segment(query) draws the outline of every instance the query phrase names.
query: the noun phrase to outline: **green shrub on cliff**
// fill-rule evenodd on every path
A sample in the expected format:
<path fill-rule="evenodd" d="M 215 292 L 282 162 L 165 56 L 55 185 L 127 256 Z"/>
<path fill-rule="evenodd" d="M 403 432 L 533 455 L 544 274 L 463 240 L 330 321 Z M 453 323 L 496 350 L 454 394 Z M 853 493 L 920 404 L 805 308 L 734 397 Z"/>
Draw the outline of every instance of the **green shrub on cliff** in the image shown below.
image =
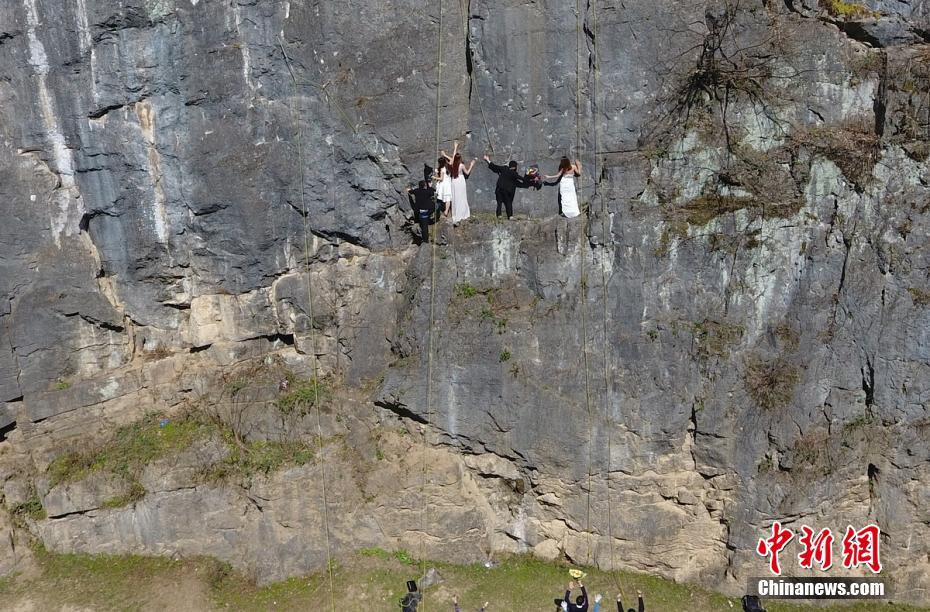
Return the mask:
<path fill-rule="evenodd" d="M 33 490 L 29 498 L 24 501 L 13 506 L 9 510 L 14 525 L 21 528 L 25 527 L 27 522 L 26 519 L 30 519 L 34 521 L 44 520 L 47 516 L 46 512 L 36 492 Z"/>
<path fill-rule="evenodd" d="M 208 434 L 215 427 L 193 416 L 189 416 L 174 420 L 169 420 L 158 414 L 149 414 L 140 421 L 118 428 L 110 440 L 99 447 L 72 451 L 55 458 L 47 468 L 50 486 L 80 480 L 94 472 L 109 471 L 134 481 L 143 467 L 154 460 L 172 454 L 189 447 L 194 442 Z"/>
<path fill-rule="evenodd" d="M 319 403 L 324 404 L 331 395 L 331 389 L 323 382 L 313 379 L 301 381 L 297 380 L 291 380 L 289 390 L 277 399 L 275 404 L 281 413 L 288 415 L 293 414 L 304 414 Z"/>
<path fill-rule="evenodd" d="M 314 459 L 314 448 L 305 442 L 299 440 L 283 442 L 262 440 L 245 443 L 237 443 L 230 435 L 223 435 L 230 452 L 226 459 L 212 468 L 208 476 L 211 480 L 248 479 L 258 475 L 268 475 L 288 466 L 297 465 L 305 465 Z"/>
<path fill-rule="evenodd" d="M 871 18 L 877 18 L 881 16 L 881 12 L 873 11 L 864 5 L 852 2 L 847 2 L 843 0 L 829 0 L 827 3 L 827 11 L 832 15 L 844 19 Z"/>

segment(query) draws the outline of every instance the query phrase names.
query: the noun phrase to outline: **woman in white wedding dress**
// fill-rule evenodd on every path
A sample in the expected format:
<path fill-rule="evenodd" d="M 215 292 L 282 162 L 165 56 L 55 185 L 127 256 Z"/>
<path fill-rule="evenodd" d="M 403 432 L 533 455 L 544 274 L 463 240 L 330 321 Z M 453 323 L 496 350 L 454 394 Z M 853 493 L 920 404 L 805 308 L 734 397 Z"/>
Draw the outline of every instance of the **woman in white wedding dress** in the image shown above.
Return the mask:
<path fill-rule="evenodd" d="M 451 180 L 452 219 L 454 225 L 470 217 L 470 209 L 468 203 L 466 181 L 472 170 L 476 160 L 472 160 L 466 165 L 458 151 L 458 144 L 456 140 L 452 156 L 447 156 L 443 150 L 442 154 L 449 162 L 449 173 Z"/>
<path fill-rule="evenodd" d="M 577 176 L 581 176 L 581 163 L 577 160 L 573 162 L 566 157 L 563 157 L 560 162 L 558 173 L 556 175 L 546 176 L 547 180 L 557 179 L 559 187 L 559 203 L 560 213 L 569 219 L 580 215 L 580 211 L 575 188 L 574 179 Z"/>
<path fill-rule="evenodd" d="M 437 207 L 436 218 L 438 222 L 440 215 L 448 216 L 451 212 L 452 196 L 452 180 L 449 171 L 448 163 L 445 158 L 441 156 L 438 160 L 438 170 L 434 176 L 436 187 L 436 198 L 439 203 Z"/>

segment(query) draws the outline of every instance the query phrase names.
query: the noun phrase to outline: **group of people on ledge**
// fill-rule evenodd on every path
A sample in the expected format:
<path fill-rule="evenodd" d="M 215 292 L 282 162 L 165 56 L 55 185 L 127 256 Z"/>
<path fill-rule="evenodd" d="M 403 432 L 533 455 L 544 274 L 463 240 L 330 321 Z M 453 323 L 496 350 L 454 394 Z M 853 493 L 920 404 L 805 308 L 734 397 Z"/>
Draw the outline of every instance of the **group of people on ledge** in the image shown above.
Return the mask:
<path fill-rule="evenodd" d="M 421 180 L 416 188 L 408 188 L 408 196 L 421 232 L 422 242 L 428 242 L 429 225 L 451 215 L 453 226 L 470 217 L 466 181 L 472 173 L 477 159 L 466 163 L 458 150 L 459 142 L 455 141 L 452 156 L 442 151 L 435 170 L 427 167 Z M 559 186 L 559 210 L 564 217 L 572 218 L 581 215 L 573 180 L 581 175 L 581 162 L 565 157 L 561 159 L 557 173 L 553 175 L 540 176 L 536 168 L 532 167 L 524 174 L 519 174 L 517 161 L 511 161 L 505 166 L 496 164 L 485 154 L 484 160 L 491 171 L 498 175 L 495 191 L 496 213 L 499 218 L 504 211 L 508 220 L 513 217 L 513 204 L 518 188 L 540 189 L 544 186 Z"/>

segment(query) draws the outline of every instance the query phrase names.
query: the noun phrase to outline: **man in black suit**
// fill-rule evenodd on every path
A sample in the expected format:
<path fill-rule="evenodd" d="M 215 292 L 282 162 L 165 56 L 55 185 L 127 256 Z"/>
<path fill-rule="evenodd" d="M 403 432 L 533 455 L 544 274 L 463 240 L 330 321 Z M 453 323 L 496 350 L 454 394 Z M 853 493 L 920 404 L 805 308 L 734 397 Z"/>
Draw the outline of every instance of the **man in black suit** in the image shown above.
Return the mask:
<path fill-rule="evenodd" d="M 508 221 L 513 215 L 513 202 L 516 190 L 519 187 L 524 188 L 528 186 L 517 171 L 517 165 L 516 161 L 510 161 L 507 166 L 495 165 L 487 154 L 483 158 L 487 162 L 489 169 L 498 174 L 498 178 L 495 190 L 495 198 L 497 203 L 496 216 L 501 217 L 502 207 L 505 208 Z"/>
<path fill-rule="evenodd" d="M 420 244 L 429 242 L 429 228 L 435 209 L 435 190 L 429 186 L 428 181 L 420 180 L 417 189 L 407 189 L 408 196 L 416 219 L 421 230 L 422 242 Z"/>

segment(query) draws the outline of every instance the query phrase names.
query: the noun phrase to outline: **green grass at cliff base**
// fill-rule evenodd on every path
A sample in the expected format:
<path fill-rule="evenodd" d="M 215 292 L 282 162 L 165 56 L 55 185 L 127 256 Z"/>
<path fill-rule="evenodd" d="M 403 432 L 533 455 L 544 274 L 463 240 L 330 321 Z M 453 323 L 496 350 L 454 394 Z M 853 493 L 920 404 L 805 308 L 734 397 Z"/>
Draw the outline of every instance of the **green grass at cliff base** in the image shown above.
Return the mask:
<path fill-rule="evenodd" d="M 77 607 L 90 610 L 163 610 L 167 608 L 189 610 L 305 610 L 330 609 L 330 587 L 326 571 L 260 586 L 218 560 L 200 558 L 175 561 L 161 557 L 61 555 L 38 550 L 36 571 L 0 583 L 0 596 L 11 609 L 57 609 Z M 476 610 L 485 601 L 492 602 L 489 612 L 553 610 L 552 599 L 561 596 L 569 579 L 567 565 L 544 562 L 527 557 L 513 557 L 490 569 L 477 565 L 426 564 L 437 569 L 445 581 L 426 590 L 426 610 L 452 610 L 452 595 L 458 594 L 463 611 Z M 405 552 L 367 549 L 334 565 L 333 597 L 340 611 L 396 611 L 407 580 L 419 578 L 423 566 Z M 741 609 L 739 602 L 694 586 L 676 584 L 650 575 L 603 572 L 586 568 L 588 592 L 605 594 L 604 612 L 612 612 L 618 584 L 622 586 L 630 606 L 638 588 L 644 592 L 648 610 L 686 610 L 696 612 Z M 769 612 L 834 609 L 852 612 L 870 610 L 904 611 L 920 609 L 896 604 L 868 602 L 826 608 L 766 601 Z"/>

